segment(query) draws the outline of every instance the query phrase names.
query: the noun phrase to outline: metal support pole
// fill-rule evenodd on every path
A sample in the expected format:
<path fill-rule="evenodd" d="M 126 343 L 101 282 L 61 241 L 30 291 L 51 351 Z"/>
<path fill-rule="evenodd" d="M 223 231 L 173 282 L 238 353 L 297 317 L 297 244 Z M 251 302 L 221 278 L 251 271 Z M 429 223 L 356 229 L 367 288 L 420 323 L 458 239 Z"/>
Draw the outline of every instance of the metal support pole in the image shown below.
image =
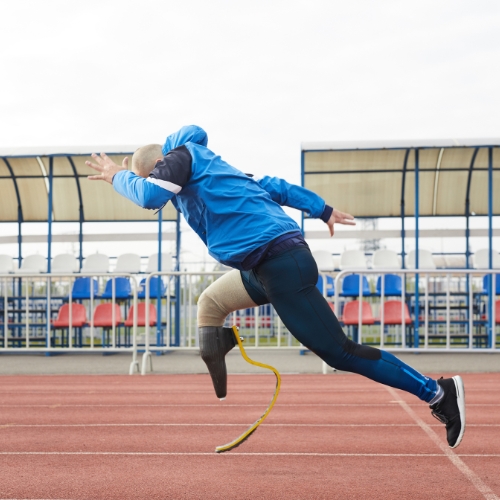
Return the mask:
<path fill-rule="evenodd" d="M 490 146 L 488 149 L 488 237 L 489 259 L 489 268 L 493 269 L 493 150 Z M 494 274 L 489 274 L 488 307 L 488 345 L 491 349 L 495 347 L 494 324 L 493 321 L 494 302 L 495 292 L 494 287 L 496 284 L 494 278 Z"/>
<path fill-rule="evenodd" d="M 52 243 L 52 218 L 53 208 L 53 157 L 49 157 L 49 168 L 48 191 L 48 235 L 47 240 L 48 244 L 47 257 L 47 273 L 51 273 Z"/>
<path fill-rule="evenodd" d="M 157 289 L 156 293 L 157 301 L 157 325 L 156 329 L 157 337 L 156 342 L 157 346 L 162 345 L 161 333 L 162 335 L 161 314 L 161 306 L 162 302 L 161 291 L 161 276 L 157 276 Z M 162 218 L 163 212 L 161 209 L 158 213 L 158 266 L 157 271 L 160 272 L 162 271 Z M 169 333 L 169 326 L 167 323 L 167 336 Z M 157 350 L 157 354 L 161 354 L 161 352 Z M 149 294 L 151 291 L 149 286 L 149 288 Z"/>
<path fill-rule="evenodd" d="M 419 150 L 415 148 L 415 268 L 419 270 Z M 419 343 L 419 275 L 417 271 L 415 278 L 415 323 L 414 332 L 414 347 L 418 347 Z"/>
<path fill-rule="evenodd" d="M 175 330 L 174 341 L 173 345 L 178 346 L 180 345 L 180 306 L 181 296 L 180 277 L 176 275 L 175 280 L 175 292 L 176 296 L 175 307 Z M 180 221 L 180 212 L 177 213 L 176 232 L 176 271 L 180 271 L 181 238 Z"/>
<path fill-rule="evenodd" d="M 304 151 L 301 151 L 301 186 L 304 187 L 305 176 L 304 167 Z M 304 213 L 305 212 L 301 211 L 301 227 L 302 235 L 305 235 L 304 224 Z"/>

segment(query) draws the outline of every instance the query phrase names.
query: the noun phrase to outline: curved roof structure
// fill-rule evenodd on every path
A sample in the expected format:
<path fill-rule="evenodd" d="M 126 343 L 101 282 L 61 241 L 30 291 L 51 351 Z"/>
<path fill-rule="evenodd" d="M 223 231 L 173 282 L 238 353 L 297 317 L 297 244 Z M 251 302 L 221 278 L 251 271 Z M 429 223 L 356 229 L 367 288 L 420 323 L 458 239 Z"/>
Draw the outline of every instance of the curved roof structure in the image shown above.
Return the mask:
<path fill-rule="evenodd" d="M 415 216 L 415 181 L 416 162 L 418 158 L 419 184 L 419 216 L 427 216 L 488 215 L 488 176 L 490 147 L 492 152 L 493 185 L 500 189 L 500 138 L 472 140 L 387 141 L 351 142 L 307 142 L 302 144 L 302 165 L 303 185 L 319 194 L 331 205 L 360 217 Z M 500 215 L 500 196 L 494 196 L 493 215 Z"/>
<path fill-rule="evenodd" d="M 42 148 L 22 148 L 0 149 L 0 222 L 42 222 L 48 220 L 50 173 L 52 167 L 53 199 L 52 221 L 58 222 L 137 221 L 147 220 L 152 222 L 158 219 L 156 211 L 144 210 L 118 194 L 107 183 L 90 181 L 86 177 L 96 172 L 85 165 L 85 161 L 90 159 L 90 153 L 105 151 L 116 163 L 121 164 L 125 156 L 130 156 L 138 146 L 99 146 L 93 147 Z M 177 213 L 172 204 L 167 204 L 163 210 L 163 220 L 177 220 Z"/>

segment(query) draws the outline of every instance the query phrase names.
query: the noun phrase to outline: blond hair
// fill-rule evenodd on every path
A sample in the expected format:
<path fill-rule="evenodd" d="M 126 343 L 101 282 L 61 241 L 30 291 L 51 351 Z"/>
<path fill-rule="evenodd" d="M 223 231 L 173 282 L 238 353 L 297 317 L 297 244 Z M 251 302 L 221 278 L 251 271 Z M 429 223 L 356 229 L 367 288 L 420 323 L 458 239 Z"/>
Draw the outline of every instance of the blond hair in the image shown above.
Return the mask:
<path fill-rule="evenodd" d="M 158 144 L 151 144 L 142 147 L 135 151 L 132 158 L 132 170 L 139 176 L 147 178 L 156 165 L 157 159 L 163 159 L 162 146 Z"/>

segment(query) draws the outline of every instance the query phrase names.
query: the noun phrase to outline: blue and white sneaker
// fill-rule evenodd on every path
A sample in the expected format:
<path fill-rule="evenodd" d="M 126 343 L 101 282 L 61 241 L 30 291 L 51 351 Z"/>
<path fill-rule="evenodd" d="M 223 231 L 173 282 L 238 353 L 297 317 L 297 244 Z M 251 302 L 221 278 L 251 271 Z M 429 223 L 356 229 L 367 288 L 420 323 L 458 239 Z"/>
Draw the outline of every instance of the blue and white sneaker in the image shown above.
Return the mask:
<path fill-rule="evenodd" d="M 447 439 L 450 448 L 456 448 L 460 443 L 463 437 L 466 425 L 465 416 L 465 395 L 463 382 L 461 376 L 456 376 L 446 379 L 441 378 L 437 382 L 444 391 L 444 395 L 437 403 L 430 405 L 432 415 L 442 423 L 446 425 Z"/>

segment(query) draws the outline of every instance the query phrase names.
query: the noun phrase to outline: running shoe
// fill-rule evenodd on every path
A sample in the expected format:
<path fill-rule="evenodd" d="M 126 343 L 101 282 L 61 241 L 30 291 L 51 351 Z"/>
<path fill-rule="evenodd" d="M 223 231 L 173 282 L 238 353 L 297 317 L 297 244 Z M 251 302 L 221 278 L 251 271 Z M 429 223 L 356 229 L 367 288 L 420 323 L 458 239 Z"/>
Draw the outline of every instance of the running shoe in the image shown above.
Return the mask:
<path fill-rule="evenodd" d="M 444 394 L 440 401 L 430 406 L 431 412 L 433 416 L 446 426 L 447 436 L 447 440 L 450 448 L 456 448 L 460 443 L 463 437 L 466 425 L 465 414 L 465 395 L 463 382 L 461 376 L 456 376 L 446 379 L 441 378 L 436 382 L 443 388 Z"/>

